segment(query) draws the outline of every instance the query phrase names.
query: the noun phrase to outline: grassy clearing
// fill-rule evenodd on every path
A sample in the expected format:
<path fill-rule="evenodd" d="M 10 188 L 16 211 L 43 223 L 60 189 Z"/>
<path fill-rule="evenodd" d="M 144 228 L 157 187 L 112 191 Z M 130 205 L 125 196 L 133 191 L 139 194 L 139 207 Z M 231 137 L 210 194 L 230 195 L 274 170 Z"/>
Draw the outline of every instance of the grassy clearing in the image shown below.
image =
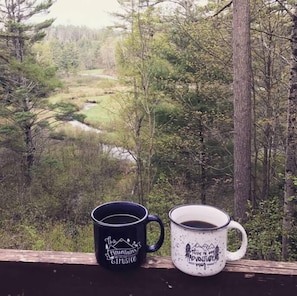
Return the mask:
<path fill-rule="evenodd" d="M 107 125 L 112 124 L 110 123 L 114 122 L 118 115 L 119 109 L 120 107 L 115 97 L 111 95 L 103 95 L 105 96 L 101 96 L 92 98 L 97 104 L 95 104 L 87 110 L 82 111 L 81 113 L 87 116 L 86 120 L 85 121 L 93 126 L 97 126 L 102 128 Z"/>
<path fill-rule="evenodd" d="M 97 77 L 87 76 L 80 76 L 78 75 L 65 78 L 63 82 L 64 87 L 56 92 L 56 93 L 49 98 L 50 103 L 65 102 L 71 102 L 78 105 L 80 109 L 83 109 L 86 103 L 91 102 L 97 102 L 99 103 L 108 99 L 108 97 L 112 97 L 114 93 L 121 87 L 118 82 L 114 80 L 102 79 Z"/>
<path fill-rule="evenodd" d="M 64 87 L 55 94 L 49 98 L 51 103 L 64 102 L 70 102 L 76 104 L 81 111 L 79 112 L 86 116 L 85 123 L 91 126 L 104 131 L 102 137 L 109 143 L 115 143 L 119 137 L 117 129 L 116 128 L 117 124 L 116 122 L 119 117 L 119 113 L 121 109 L 121 106 L 116 97 L 116 93 L 122 90 L 123 88 L 118 81 L 109 79 L 90 76 L 85 76 L 75 75 L 77 76 L 68 77 L 63 80 Z M 86 71 L 82 73 L 97 74 L 102 74 L 102 69 L 96 69 L 98 70 Z M 73 130 L 73 127 L 69 125 L 69 130 Z M 94 104 L 88 106 L 89 108 L 85 106 L 91 103 Z M 67 128 L 64 123 L 63 129 Z"/>
<path fill-rule="evenodd" d="M 117 87 L 118 82 L 111 80 L 112 81 L 105 79 L 101 79 L 97 77 L 79 76 L 73 76 L 63 80 L 63 88 L 59 90 L 53 95 L 49 98 L 52 103 L 64 101 L 70 101 L 75 103 L 79 105 L 82 103 L 86 103 L 90 98 L 98 97 L 106 94 L 107 93 L 112 93 Z"/>
<path fill-rule="evenodd" d="M 90 70 L 85 70 L 80 72 L 79 74 L 88 75 L 99 75 L 104 74 L 104 69 L 94 69 Z"/>

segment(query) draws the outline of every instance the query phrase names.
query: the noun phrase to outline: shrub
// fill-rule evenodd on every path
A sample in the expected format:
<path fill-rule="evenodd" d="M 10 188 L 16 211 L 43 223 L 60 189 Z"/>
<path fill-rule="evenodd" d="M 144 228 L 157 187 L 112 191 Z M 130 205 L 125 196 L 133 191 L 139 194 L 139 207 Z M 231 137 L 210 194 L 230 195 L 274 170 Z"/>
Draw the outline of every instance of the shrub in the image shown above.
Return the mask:
<path fill-rule="evenodd" d="M 257 209 L 252 209 L 250 205 L 248 215 L 248 222 L 244 225 L 248 233 L 248 247 L 247 256 L 251 259 L 270 260 L 274 260 L 276 261 L 281 260 L 282 252 L 282 220 L 283 216 L 282 201 L 279 197 L 275 197 L 269 200 L 261 201 Z"/>

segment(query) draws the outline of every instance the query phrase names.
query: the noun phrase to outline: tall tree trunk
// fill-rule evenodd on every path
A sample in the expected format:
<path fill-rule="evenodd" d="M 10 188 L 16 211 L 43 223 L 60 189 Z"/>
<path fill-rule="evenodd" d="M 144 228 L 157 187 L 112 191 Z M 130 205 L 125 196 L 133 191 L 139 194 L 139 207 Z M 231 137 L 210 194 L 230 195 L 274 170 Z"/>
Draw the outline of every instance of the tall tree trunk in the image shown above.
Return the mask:
<path fill-rule="evenodd" d="M 144 204 L 144 186 L 143 165 L 143 147 L 142 143 L 141 136 L 142 125 L 144 117 L 143 114 L 139 114 L 138 106 L 135 109 L 134 134 L 135 145 L 136 153 L 136 162 L 137 166 L 136 177 L 136 182 L 135 187 L 136 189 L 134 193 L 137 195 L 139 203 Z M 139 103 L 139 96 L 138 89 L 135 77 L 134 79 L 134 102 L 136 107 Z"/>
<path fill-rule="evenodd" d="M 133 133 L 135 148 L 135 156 L 137 167 L 136 180 L 133 192 L 138 196 L 138 199 L 141 204 L 146 204 L 146 198 L 151 191 L 153 179 L 153 161 L 154 147 L 155 125 L 155 108 L 158 100 L 151 85 L 153 80 L 152 71 L 153 56 L 154 28 L 153 13 L 150 7 L 150 1 L 131 0 L 130 3 L 131 14 L 129 18 L 131 29 L 129 40 L 131 37 L 131 45 L 126 47 L 130 54 L 129 67 L 134 69 L 127 74 L 133 79 L 134 100 L 133 103 L 134 108 L 133 113 L 134 126 Z M 126 65 L 122 67 L 125 69 Z"/>
<path fill-rule="evenodd" d="M 21 3 L 13 4 L 13 1 L 6 1 L 6 7 L 11 24 L 8 30 L 10 34 L 14 35 L 12 40 L 14 50 L 14 54 L 16 59 L 20 64 L 24 62 L 24 57 L 25 43 L 24 41 L 25 37 L 23 33 L 23 29 L 20 23 L 21 19 L 17 16 L 21 8 Z M 25 184 L 28 188 L 31 184 L 32 180 L 32 168 L 34 163 L 35 155 L 35 149 L 33 141 L 32 130 L 32 126 L 29 119 L 27 119 L 27 122 L 23 124 L 24 141 L 25 145 L 24 158 L 24 163 L 23 167 L 24 171 Z M 29 100 L 27 96 L 27 90 L 26 79 L 21 73 L 17 79 L 18 83 L 18 87 L 23 93 L 23 100 L 22 111 L 25 113 L 30 113 L 31 111 Z"/>
<path fill-rule="evenodd" d="M 272 108 L 272 78 L 273 72 L 272 74 L 273 63 L 272 65 L 273 59 L 272 54 L 273 50 L 272 41 L 272 34 L 267 39 L 268 45 L 264 46 L 264 51 L 263 55 L 265 62 L 264 72 L 265 98 L 266 106 L 265 110 L 265 114 L 267 121 L 264 126 L 264 132 L 263 130 L 264 135 L 263 144 L 263 160 L 262 183 L 262 193 L 261 199 L 267 199 L 269 195 L 270 182 L 271 172 L 271 159 L 272 139 L 273 135 L 272 124 L 273 113 Z"/>
<path fill-rule="evenodd" d="M 233 83 L 234 105 L 234 214 L 236 218 L 244 221 L 246 217 L 247 202 L 251 195 L 251 57 L 250 34 L 250 5 L 249 0 L 233 0 Z"/>
<path fill-rule="evenodd" d="M 290 237 L 292 234 L 296 225 L 296 192 L 296 184 L 295 186 L 297 168 L 296 165 L 297 126 L 296 127 L 297 107 L 297 4 L 294 4 L 294 10 L 295 14 L 292 16 L 293 24 L 291 44 L 292 50 L 292 55 L 290 83 L 287 111 L 287 127 L 286 150 L 285 177 L 284 207 L 283 229 L 282 250 L 283 260 L 289 260 L 290 244 L 291 244 Z"/>
<path fill-rule="evenodd" d="M 200 196 L 201 202 L 202 204 L 206 204 L 206 185 L 207 181 L 206 172 L 206 151 L 203 127 L 201 123 L 201 127 L 199 135 L 200 147 L 200 176 L 201 180 L 200 185 Z"/>
<path fill-rule="evenodd" d="M 257 146 L 257 138 L 256 123 L 254 119 L 253 123 L 252 140 L 252 142 L 254 157 L 253 165 L 251 173 L 251 198 L 250 196 L 251 203 L 253 210 L 256 206 L 257 196 L 257 185 L 258 173 L 257 169 L 258 165 L 259 158 L 258 160 L 259 150 Z M 252 113 L 253 118 L 256 118 L 256 102 L 254 88 L 254 81 L 252 87 L 253 89 L 252 94 L 253 92 L 252 105 Z"/>
<path fill-rule="evenodd" d="M 35 145 L 33 139 L 33 130 L 32 123 L 30 118 L 29 117 L 23 125 L 24 139 L 25 144 L 24 163 L 25 163 L 24 168 L 25 185 L 28 187 L 31 185 L 32 181 L 32 170 L 35 160 Z M 22 108 L 24 112 L 29 113 L 30 113 L 32 109 L 30 105 L 29 99 L 26 95 L 23 101 L 23 106 Z M 21 77 L 21 78 L 22 84 L 21 82 L 22 87 L 26 85 L 24 77 Z"/>

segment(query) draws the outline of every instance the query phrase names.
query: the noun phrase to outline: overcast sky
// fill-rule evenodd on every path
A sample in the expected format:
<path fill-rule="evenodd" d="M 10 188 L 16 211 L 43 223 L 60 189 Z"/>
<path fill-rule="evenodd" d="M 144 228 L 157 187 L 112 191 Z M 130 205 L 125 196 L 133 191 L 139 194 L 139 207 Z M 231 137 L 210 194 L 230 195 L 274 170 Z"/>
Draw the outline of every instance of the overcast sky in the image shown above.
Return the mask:
<path fill-rule="evenodd" d="M 115 19 L 110 15 L 111 12 L 115 12 L 120 10 L 120 6 L 116 0 L 57 0 L 50 9 L 50 14 L 46 16 L 56 18 L 54 25 L 61 25 L 59 24 L 68 25 L 87 26 L 91 28 L 101 28 L 106 26 L 113 25 Z M 197 2 L 204 6 L 207 2 L 207 0 L 197 0 Z"/>
<path fill-rule="evenodd" d="M 61 24 L 66 25 L 68 24 L 80 26 L 87 26 L 93 28 L 98 28 L 114 24 L 113 23 L 113 18 L 107 13 L 116 11 L 119 9 L 119 5 L 116 0 L 58 0 L 51 6 L 49 16 L 56 18 L 54 25 L 58 25 Z"/>

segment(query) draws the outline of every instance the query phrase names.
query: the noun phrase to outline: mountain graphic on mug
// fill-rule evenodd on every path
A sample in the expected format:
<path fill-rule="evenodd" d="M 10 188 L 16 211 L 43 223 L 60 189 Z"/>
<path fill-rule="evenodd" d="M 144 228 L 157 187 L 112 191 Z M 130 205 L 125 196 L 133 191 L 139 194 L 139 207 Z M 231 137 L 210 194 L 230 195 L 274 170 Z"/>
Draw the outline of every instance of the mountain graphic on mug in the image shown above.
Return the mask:
<path fill-rule="evenodd" d="M 110 260 L 117 258 L 125 258 L 129 257 L 134 256 L 138 253 L 138 251 L 141 247 L 141 246 L 140 242 L 136 243 L 134 240 L 131 244 L 130 239 L 126 239 L 121 238 L 118 240 L 112 240 L 110 236 L 105 239 L 106 243 L 105 247 L 107 251 L 105 255 L 106 255 L 107 259 Z"/>
<path fill-rule="evenodd" d="M 219 260 L 219 255 L 220 251 L 219 247 L 211 243 L 212 244 L 203 244 L 202 246 L 198 243 L 191 247 L 192 246 L 188 243 L 186 246 L 186 253 L 185 255 L 188 259 L 190 263 L 205 262 L 214 262 Z"/>

